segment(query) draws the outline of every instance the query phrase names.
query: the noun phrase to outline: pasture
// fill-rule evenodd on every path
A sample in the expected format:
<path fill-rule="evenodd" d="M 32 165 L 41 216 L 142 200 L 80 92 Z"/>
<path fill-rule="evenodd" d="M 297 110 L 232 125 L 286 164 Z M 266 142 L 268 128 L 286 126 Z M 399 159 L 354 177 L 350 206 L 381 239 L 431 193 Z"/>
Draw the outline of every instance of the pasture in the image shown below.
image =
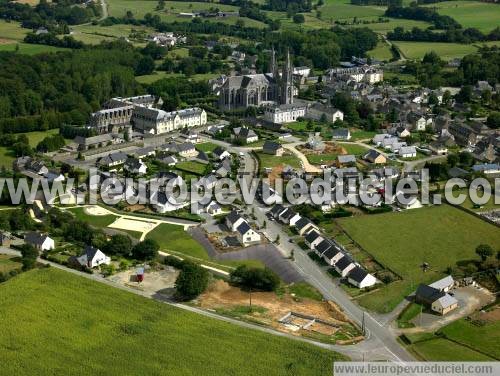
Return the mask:
<path fill-rule="evenodd" d="M 476 28 L 483 32 L 489 32 L 500 25 L 500 8 L 498 4 L 475 1 L 461 1 L 447 1 L 426 5 L 429 7 L 435 8 L 439 14 L 450 16 L 458 22 L 465 28 Z"/>
<path fill-rule="evenodd" d="M 426 53 L 433 51 L 437 53 L 443 60 L 450 60 L 456 58 L 460 58 L 466 55 L 477 52 L 477 47 L 472 44 L 444 43 L 418 42 L 396 41 L 392 44 L 396 45 L 406 59 L 422 59 Z"/>
<path fill-rule="evenodd" d="M 214 375 L 229 374 L 246 376 L 251 368 L 252 373 L 274 375 L 312 375 L 329 374 L 334 360 L 345 360 L 341 355 L 300 342 L 240 327 L 183 310 L 53 268 L 45 268 L 24 273 L 0 285 L 0 324 L 4 332 L 0 339 L 0 359 L 4 373 L 20 375 L 29 372 L 39 375 L 69 374 L 76 375 L 102 374 L 115 375 L 135 374 L 162 375 L 195 374 Z"/>
<path fill-rule="evenodd" d="M 0 273 L 8 273 L 13 270 L 17 269 L 21 269 L 22 265 L 20 261 L 21 261 L 19 257 L 17 257 L 9 255 L 0 254 Z"/>
<path fill-rule="evenodd" d="M 347 233 L 382 265 L 398 274 L 403 279 L 384 286 L 375 292 L 367 294 L 359 299 L 359 303 L 370 309 L 381 312 L 389 312 L 407 295 L 416 289 L 418 283 L 429 283 L 443 277 L 447 268 L 459 261 L 477 259 L 475 252 L 477 245 L 484 243 L 493 245 L 500 244 L 500 231 L 492 225 L 448 205 L 441 205 L 406 211 L 339 219 L 338 223 Z M 429 263 L 430 269 L 424 273 L 421 267 L 423 262 Z"/>

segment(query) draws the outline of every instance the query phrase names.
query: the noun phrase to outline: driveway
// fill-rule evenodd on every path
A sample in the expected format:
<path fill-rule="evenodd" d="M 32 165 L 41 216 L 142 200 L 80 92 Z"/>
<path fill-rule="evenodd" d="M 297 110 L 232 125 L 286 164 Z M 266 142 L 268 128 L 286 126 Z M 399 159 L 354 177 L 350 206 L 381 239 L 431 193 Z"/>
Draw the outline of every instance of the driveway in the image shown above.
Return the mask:
<path fill-rule="evenodd" d="M 299 143 L 282 144 L 283 147 L 297 156 L 300 160 L 305 171 L 305 172 L 310 173 L 321 173 L 324 171 L 323 170 L 315 166 L 310 163 L 305 155 L 296 148 L 296 146 L 301 145 L 304 143 L 302 142 L 297 142 Z"/>

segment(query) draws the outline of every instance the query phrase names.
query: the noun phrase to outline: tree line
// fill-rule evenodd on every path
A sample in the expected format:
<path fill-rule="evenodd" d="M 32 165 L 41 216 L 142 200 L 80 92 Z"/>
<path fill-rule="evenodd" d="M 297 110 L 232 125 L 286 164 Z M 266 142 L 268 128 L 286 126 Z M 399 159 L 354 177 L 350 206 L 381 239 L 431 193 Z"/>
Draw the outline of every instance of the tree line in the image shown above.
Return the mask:
<path fill-rule="evenodd" d="M 386 11 L 385 16 L 389 17 L 425 21 L 433 24 L 435 28 L 444 30 L 451 29 L 461 29 L 462 27 L 459 23 L 450 16 L 442 15 L 433 9 L 429 8 L 414 6 L 407 7 L 390 5 Z"/>
<path fill-rule="evenodd" d="M 425 30 L 415 27 L 410 30 L 406 30 L 401 27 L 397 27 L 386 35 L 390 40 L 403 41 L 435 42 L 458 43 L 468 44 L 476 42 L 493 41 L 500 40 L 500 26 L 486 34 L 475 28 L 468 28 L 464 30 L 460 29 L 449 29 L 443 32 L 437 32 L 427 29 Z"/>

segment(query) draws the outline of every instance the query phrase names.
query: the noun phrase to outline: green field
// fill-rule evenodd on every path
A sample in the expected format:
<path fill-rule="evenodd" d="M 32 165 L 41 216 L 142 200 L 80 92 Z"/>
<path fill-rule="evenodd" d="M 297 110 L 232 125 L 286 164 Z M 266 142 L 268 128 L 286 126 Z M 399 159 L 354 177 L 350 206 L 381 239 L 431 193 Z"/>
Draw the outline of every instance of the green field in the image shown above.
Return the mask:
<path fill-rule="evenodd" d="M 294 168 L 300 168 L 301 166 L 300 161 L 295 155 L 291 154 L 287 154 L 280 157 L 272 155 L 261 153 L 263 152 L 255 152 L 258 157 L 260 165 L 259 167 L 262 172 L 266 168 L 273 168 L 281 165 L 284 166 L 288 165 Z"/>
<path fill-rule="evenodd" d="M 407 295 L 416 289 L 418 284 L 431 282 L 443 276 L 447 267 L 454 266 L 457 261 L 476 259 L 475 249 L 478 244 L 485 243 L 493 245 L 500 244 L 500 231 L 492 225 L 448 205 L 442 205 L 394 213 L 389 213 L 340 219 L 339 223 L 345 231 L 381 264 L 401 276 L 403 280 L 389 284 L 372 293 L 365 295 L 359 299 L 360 304 L 375 311 L 389 312 Z M 429 262 L 430 270 L 423 274 L 421 266 L 423 262 Z"/>
<path fill-rule="evenodd" d="M 382 41 L 379 41 L 376 47 L 373 49 L 367 52 L 367 54 L 373 58 L 383 61 L 389 61 L 393 56 L 389 46 L 386 42 Z"/>
<path fill-rule="evenodd" d="M 442 338 L 438 338 L 430 340 L 416 343 L 410 346 L 410 349 L 414 352 L 421 358 L 428 361 L 489 361 L 494 360 L 489 357 L 473 350 Z"/>
<path fill-rule="evenodd" d="M 211 142 L 206 142 L 204 143 L 200 143 L 196 145 L 196 149 L 205 152 L 211 152 L 218 147 L 218 145 Z"/>
<path fill-rule="evenodd" d="M 5 41 L 1 42 L 0 43 L 1 46 L 4 43 L 12 43 L 16 41 L 22 41 L 26 35 L 31 29 L 22 28 L 18 22 L 8 22 L 4 20 L 0 20 L 0 39 Z"/>
<path fill-rule="evenodd" d="M 139 82 L 145 84 L 150 84 L 161 79 L 166 78 L 181 77 L 185 77 L 185 75 L 181 73 L 169 73 L 162 71 L 155 71 L 154 73 L 149 75 L 137 76 L 136 79 Z M 192 81 L 207 81 L 212 78 L 213 78 L 219 75 L 211 72 L 206 74 L 196 74 L 189 77 Z"/>
<path fill-rule="evenodd" d="M 0 44 L 0 52 L 4 51 L 11 52 L 16 51 L 16 45 L 20 46 L 19 47 L 18 53 L 22 54 L 33 55 L 44 53 L 56 52 L 61 51 L 66 51 L 68 49 L 51 46 L 36 44 L 30 44 L 22 42 L 18 43 Z"/>
<path fill-rule="evenodd" d="M 464 319 L 460 319 L 448 325 L 440 330 L 447 338 L 462 345 L 473 348 L 496 359 L 500 359 L 500 342 L 498 339 L 500 332 L 500 320 L 480 326 L 474 325 L 471 322 Z"/>
<path fill-rule="evenodd" d="M 435 51 L 443 60 L 449 60 L 462 57 L 469 54 L 475 53 L 482 44 L 469 44 L 447 43 L 416 42 L 404 42 L 396 41 L 398 42 L 393 42 L 398 48 L 401 51 L 402 55 L 408 59 L 422 59 L 427 52 Z M 490 42 L 485 45 L 500 45 L 500 42 Z"/>
<path fill-rule="evenodd" d="M 0 254 L 0 273 L 7 273 L 15 269 L 19 269 L 23 266 L 22 265 L 19 258 L 17 257 L 8 255 Z"/>
<path fill-rule="evenodd" d="M 447 1 L 427 5 L 433 8 L 437 8 L 438 13 L 452 17 L 464 27 L 462 28 L 476 28 L 484 32 L 488 32 L 500 25 L 500 8 L 498 4 L 475 1 L 459 1 Z"/>
<path fill-rule="evenodd" d="M 340 154 L 338 153 L 325 153 L 323 154 L 311 154 L 307 155 L 307 159 L 308 159 L 310 163 L 319 165 L 321 164 L 334 162 Z M 348 155 L 353 154 L 351 155 L 360 156 L 366 153 L 368 149 L 362 146 L 355 144 L 341 143 L 340 146 L 345 149 Z"/>
<path fill-rule="evenodd" d="M 131 36 L 131 34 L 138 33 L 142 33 L 145 37 L 154 32 L 153 29 L 142 26 L 124 25 L 120 24 L 109 26 L 103 26 L 88 24 L 83 25 L 72 26 L 73 35 L 72 36 L 76 39 L 88 44 L 97 44 L 104 40 L 114 40 L 120 38 L 127 38 L 136 45 L 143 45 L 147 42 L 143 40 L 134 40 Z"/>
<path fill-rule="evenodd" d="M 115 221 L 118 217 L 112 214 L 99 216 L 91 215 L 85 213 L 83 207 L 79 208 L 72 208 L 66 209 L 73 213 L 77 219 L 87 222 L 94 227 L 99 228 L 103 228 L 108 226 Z"/>
<path fill-rule="evenodd" d="M 183 226 L 164 223 L 162 223 L 146 235 L 146 239 L 152 239 L 158 242 L 161 250 L 167 251 L 173 251 L 197 258 L 202 259 L 208 259 L 208 256 L 204 248 L 185 231 L 184 231 Z"/>
<path fill-rule="evenodd" d="M 182 161 L 184 162 L 180 162 L 175 166 L 180 170 L 190 172 L 195 173 L 193 174 L 202 175 L 205 171 L 207 166 L 203 164 L 195 161 Z"/>
<path fill-rule="evenodd" d="M 211 8 L 217 8 L 222 11 L 234 11 L 238 9 L 236 6 L 207 2 L 194 2 L 172 1 L 165 1 L 165 8 L 159 11 L 155 10 L 158 2 L 154 0 L 144 0 L 140 1 L 132 0 L 107 0 L 109 15 L 116 17 L 123 17 L 127 11 L 131 11 L 136 19 L 143 19 L 146 13 L 150 13 L 154 15 L 158 15 L 163 21 L 170 22 L 191 22 L 193 18 L 180 17 L 178 14 L 182 12 L 187 13 L 196 12 L 210 9 Z M 264 23 L 244 17 L 229 17 L 227 18 L 214 18 L 206 19 L 212 22 L 218 22 L 230 24 L 235 24 L 238 19 L 243 20 L 246 26 L 258 27 L 262 28 L 266 26 Z"/>
<path fill-rule="evenodd" d="M 343 359 L 341 355 L 300 342 L 236 326 L 182 310 L 59 270 L 49 268 L 27 272 L 0 285 L 0 325 L 3 331 L 0 337 L 0 360 L 4 374 L 69 375 L 105 374 L 110 375 L 248 375 L 251 368 L 251 374 L 282 375 L 325 375 L 331 372 L 333 360 Z"/>

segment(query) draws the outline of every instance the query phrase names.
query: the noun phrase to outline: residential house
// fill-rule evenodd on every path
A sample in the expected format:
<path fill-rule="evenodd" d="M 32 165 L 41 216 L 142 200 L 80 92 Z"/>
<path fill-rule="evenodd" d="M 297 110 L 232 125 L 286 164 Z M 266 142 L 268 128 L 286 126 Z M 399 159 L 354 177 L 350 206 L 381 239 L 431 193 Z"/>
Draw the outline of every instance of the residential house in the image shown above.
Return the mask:
<path fill-rule="evenodd" d="M 188 128 L 184 128 L 179 132 L 180 138 L 184 140 L 185 142 L 196 143 L 200 142 L 201 139 L 197 132 L 192 129 Z"/>
<path fill-rule="evenodd" d="M 344 255 L 344 256 L 337 261 L 334 266 L 335 270 L 343 277 L 346 277 L 352 269 L 354 269 L 356 266 L 353 262 L 349 257 Z"/>
<path fill-rule="evenodd" d="M 108 155 L 99 159 L 98 161 L 98 165 L 102 167 L 114 167 L 125 163 L 127 159 L 128 158 L 126 154 L 122 152 L 117 152 Z"/>
<path fill-rule="evenodd" d="M 48 236 L 48 235 L 37 232 L 30 232 L 25 235 L 25 243 L 31 245 L 38 250 L 43 252 L 44 251 L 51 250 L 55 248 L 55 244 L 53 239 Z"/>
<path fill-rule="evenodd" d="M 434 154 L 439 155 L 445 155 L 448 153 L 448 149 L 446 145 L 438 141 L 434 141 L 434 142 L 429 143 L 429 148 Z"/>
<path fill-rule="evenodd" d="M 314 104 L 310 106 L 307 110 L 305 117 L 308 118 L 319 121 L 325 120 L 330 123 L 335 123 L 336 120 L 344 120 L 344 113 L 336 108 L 326 106 L 322 104 L 318 103 L 314 103 Z"/>
<path fill-rule="evenodd" d="M 220 205 L 217 202 L 213 201 L 211 202 L 210 202 L 206 209 L 207 213 L 211 215 L 212 216 L 216 216 L 222 214 L 222 209 Z"/>
<path fill-rule="evenodd" d="M 449 276 L 430 285 L 426 285 L 422 284 L 418 286 L 415 296 L 415 301 L 430 307 L 435 312 L 444 315 L 458 307 L 458 302 L 454 297 L 447 293 L 450 290 L 454 283 L 453 279 Z"/>
<path fill-rule="evenodd" d="M 128 158 L 125 163 L 124 166 L 124 170 L 125 170 L 133 174 L 145 174 L 147 171 L 147 166 L 141 159 L 133 158 Z"/>
<path fill-rule="evenodd" d="M 477 133 L 467 124 L 456 121 L 451 124 L 448 129 L 449 133 L 454 136 L 455 142 L 459 145 L 464 147 L 468 147 L 475 146 L 477 139 Z"/>
<path fill-rule="evenodd" d="M 305 243 L 310 249 L 314 249 L 317 245 L 323 241 L 324 239 L 317 230 L 311 230 L 305 237 Z"/>
<path fill-rule="evenodd" d="M 175 156 L 171 155 L 170 156 L 166 156 L 158 159 L 158 161 L 159 161 L 164 164 L 171 167 L 175 166 L 178 162 L 177 158 Z"/>
<path fill-rule="evenodd" d="M 286 208 L 282 205 L 280 204 L 276 204 L 269 210 L 268 215 L 275 219 L 279 219 L 279 215 L 283 212 L 284 212 Z"/>
<path fill-rule="evenodd" d="M 371 149 L 363 157 L 363 159 L 371 163 L 376 164 L 384 164 L 387 162 L 387 158 L 379 152 L 375 150 Z"/>
<path fill-rule="evenodd" d="M 374 144 L 377 146 L 383 146 L 383 141 L 388 138 L 392 138 L 393 137 L 389 134 L 385 134 L 385 133 L 383 134 L 377 134 L 373 137 L 372 142 Z"/>
<path fill-rule="evenodd" d="M 303 217 L 296 222 L 294 226 L 300 235 L 303 236 L 309 232 L 310 231 L 314 229 L 318 230 L 317 226 L 312 222 L 308 219 Z"/>
<path fill-rule="evenodd" d="M 351 270 L 348 275 L 348 282 L 357 287 L 361 289 L 375 285 L 377 283 L 377 279 L 373 276 L 357 265 L 356 267 Z"/>
<path fill-rule="evenodd" d="M 143 147 L 145 148 L 141 148 L 134 151 L 133 156 L 136 158 L 141 159 L 156 155 L 156 149 L 153 147 Z"/>
<path fill-rule="evenodd" d="M 209 164 L 210 162 L 210 161 L 207 154 L 205 152 L 200 150 L 194 158 L 194 160 L 200 163 L 205 164 Z"/>
<path fill-rule="evenodd" d="M 246 221 L 243 221 L 236 229 L 236 231 L 237 237 L 239 241 L 243 246 L 247 246 L 253 244 L 259 243 L 261 240 L 261 236 L 257 232 L 252 229 Z"/>
<path fill-rule="evenodd" d="M 300 214 L 296 213 L 295 214 L 295 215 L 290 218 L 289 221 L 288 220 L 290 226 L 295 226 L 295 224 L 303 217 Z"/>
<path fill-rule="evenodd" d="M 48 173 L 49 171 L 47 167 L 45 165 L 43 161 L 33 160 L 35 159 L 31 159 L 26 163 L 25 168 L 26 170 L 34 173 L 40 175 L 44 175 Z"/>
<path fill-rule="evenodd" d="M 78 257 L 77 259 L 80 265 L 85 267 L 92 268 L 99 266 L 103 264 L 109 265 L 111 261 L 110 257 L 107 256 L 101 251 L 99 249 L 92 246 L 87 246 L 84 250 L 83 254 Z"/>
<path fill-rule="evenodd" d="M 245 127 L 238 127 L 233 129 L 233 139 L 238 142 L 240 142 L 246 144 L 252 143 L 258 141 L 258 136 L 255 132 L 255 131 L 249 128 Z"/>
<path fill-rule="evenodd" d="M 178 153 L 181 157 L 188 158 L 194 157 L 199 154 L 195 147 L 192 143 L 187 142 L 182 144 L 178 145 L 177 150 L 178 148 Z"/>
<path fill-rule="evenodd" d="M 219 146 L 212 151 L 212 155 L 214 159 L 223 160 L 226 158 L 230 158 L 231 156 L 230 152 L 223 148 Z"/>
<path fill-rule="evenodd" d="M 315 253 L 320 257 L 322 257 L 325 252 L 329 249 L 333 247 L 333 243 L 328 239 L 324 239 L 315 246 L 314 249 Z"/>
<path fill-rule="evenodd" d="M 476 172 L 480 172 L 486 175 L 492 174 L 496 174 L 500 173 L 500 164 L 489 163 L 485 163 L 483 164 L 477 164 L 473 166 L 472 167 L 473 171 Z"/>
<path fill-rule="evenodd" d="M 356 157 L 353 155 L 340 155 L 336 158 L 338 159 L 338 164 L 341 166 L 351 165 L 355 165 L 356 163 Z"/>
<path fill-rule="evenodd" d="M 333 244 L 333 246 L 325 250 L 325 251 L 322 255 L 322 256 L 326 263 L 330 266 L 334 266 L 340 259 L 344 258 L 344 255 L 340 249 L 340 248 Z"/>
<path fill-rule="evenodd" d="M 282 156 L 284 152 L 284 150 L 283 146 L 279 143 L 272 141 L 266 140 L 263 146 L 262 151 L 263 153 L 278 156 Z"/>
<path fill-rule="evenodd" d="M 417 152 L 415 147 L 413 146 L 404 146 L 399 149 L 398 153 L 401 158 L 414 158 L 417 156 Z"/>
<path fill-rule="evenodd" d="M 296 214 L 296 212 L 289 208 L 285 208 L 285 210 L 279 214 L 279 218 L 278 216 L 279 221 L 280 221 L 285 224 L 289 224 L 291 218 L 293 218 Z"/>
<path fill-rule="evenodd" d="M 332 131 L 332 140 L 350 140 L 351 138 L 350 130 L 347 128 L 334 128 Z"/>
<path fill-rule="evenodd" d="M 231 232 L 235 232 L 237 229 L 241 224 L 241 223 L 246 222 L 244 218 L 238 214 L 235 210 L 233 210 L 227 215 L 225 219 L 227 227 Z"/>

